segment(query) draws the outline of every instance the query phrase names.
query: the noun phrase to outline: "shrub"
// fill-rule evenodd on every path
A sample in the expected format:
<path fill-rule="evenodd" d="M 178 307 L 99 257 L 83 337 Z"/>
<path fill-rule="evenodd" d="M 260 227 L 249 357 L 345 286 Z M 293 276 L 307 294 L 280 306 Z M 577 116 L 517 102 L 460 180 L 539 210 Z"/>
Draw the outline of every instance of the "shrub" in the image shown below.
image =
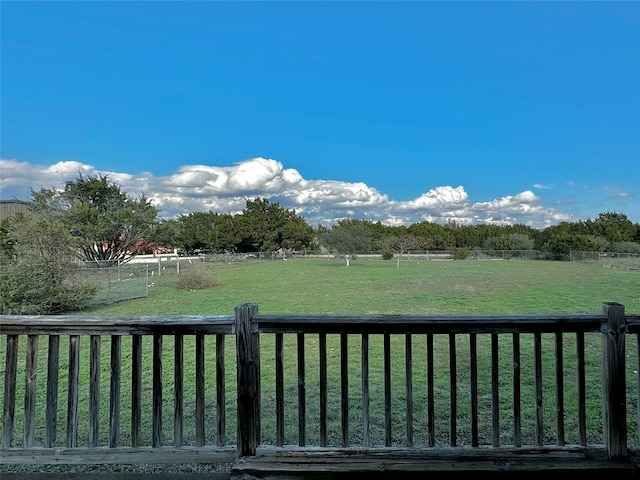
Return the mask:
<path fill-rule="evenodd" d="M 455 260 L 462 260 L 466 259 L 470 256 L 471 252 L 469 249 L 461 248 L 454 248 L 452 252 L 454 261 Z"/>
<path fill-rule="evenodd" d="M 29 315 L 59 314 L 82 309 L 89 303 L 96 291 L 95 285 L 73 278 L 67 274 L 55 270 L 55 266 L 30 262 L 11 262 L 3 266 L 4 271 L 0 278 L 0 314 Z"/>
<path fill-rule="evenodd" d="M 176 282 L 176 288 L 192 290 L 197 290 L 211 288 L 219 285 L 219 280 L 212 275 L 210 269 L 204 266 L 198 265 L 194 265 L 194 266 L 181 272 Z"/>
<path fill-rule="evenodd" d="M 392 249 L 390 248 L 385 248 L 382 252 L 382 259 L 385 260 L 390 260 L 394 258 L 394 253 Z"/>

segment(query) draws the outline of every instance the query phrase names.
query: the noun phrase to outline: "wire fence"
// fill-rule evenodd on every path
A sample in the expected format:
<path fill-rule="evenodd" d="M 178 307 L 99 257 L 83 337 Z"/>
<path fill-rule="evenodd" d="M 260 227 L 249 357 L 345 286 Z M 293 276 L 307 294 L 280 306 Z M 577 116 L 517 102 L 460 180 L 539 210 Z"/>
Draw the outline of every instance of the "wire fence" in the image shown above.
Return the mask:
<path fill-rule="evenodd" d="M 592 263 L 611 268 L 615 268 L 635 270 L 640 270 L 640 254 L 638 253 L 601 252 L 583 251 L 571 251 L 569 256 L 571 261 Z"/>
<path fill-rule="evenodd" d="M 96 293 L 87 306 L 95 306 L 113 303 L 125 300 L 147 297 L 148 293 L 149 281 L 149 266 L 142 264 L 135 265 L 121 264 L 110 267 L 98 268 L 77 263 L 72 273 L 79 283 L 90 284 L 96 286 Z"/>

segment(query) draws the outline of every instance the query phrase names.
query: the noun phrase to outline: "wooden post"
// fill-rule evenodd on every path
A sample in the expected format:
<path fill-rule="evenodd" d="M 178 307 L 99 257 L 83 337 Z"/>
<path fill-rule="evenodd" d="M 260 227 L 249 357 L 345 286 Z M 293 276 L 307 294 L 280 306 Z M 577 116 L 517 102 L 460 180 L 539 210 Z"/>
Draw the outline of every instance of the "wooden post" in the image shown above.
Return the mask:
<path fill-rule="evenodd" d="M 607 317 L 607 322 L 602 324 L 603 380 L 603 440 L 608 452 L 609 459 L 614 459 L 627 456 L 626 392 L 625 357 L 625 335 L 627 328 L 625 322 L 624 306 L 617 303 L 603 303 L 602 310 Z"/>
<path fill-rule="evenodd" d="M 238 456 L 254 456 L 260 441 L 260 368 L 259 345 L 259 335 L 252 327 L 252 320 L 259 310 L 257 304 L 246 303 L 235 307 L 235 332 L 236 340 L 238 405 L 237 406 Z"/>

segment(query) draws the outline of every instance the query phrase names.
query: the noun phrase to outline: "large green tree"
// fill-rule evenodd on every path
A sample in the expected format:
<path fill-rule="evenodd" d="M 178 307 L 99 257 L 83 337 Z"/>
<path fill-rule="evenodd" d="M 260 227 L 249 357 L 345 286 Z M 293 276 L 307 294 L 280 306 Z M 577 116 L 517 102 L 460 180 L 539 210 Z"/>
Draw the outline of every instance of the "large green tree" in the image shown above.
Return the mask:
<path fill-rule="evenodd" d="M 493 250 L 530 250 L 534 248 L 534 240 L 530 237 L 524 234 L 518 233 L 511 233 L 509 234 L 503 234 L 499 236 L 486 238 L 483 244 L 483 248 Z"/>
<path fill-rule="evenodd" d="M 143 194 L 133 198 L 122 191 L 120 186 L 113 182 L 105 175 L 83 177 L 80 173 L 76 180 L 66 182 L 64 190 L 42 189 L 38 192 L 32 191 L 33 202 L 36 209 L 52 209 L 60 212 L 60 221 L 76 242 L 78 258 L 100 267 L 109 266 L 132 258 L 140 247 L 151 237 L 158 211 Z"/>
<path fill-rule="evenodd" d="M 455 230 L 433 222 L 424 221 L 413 224 L 407 227 L 407 231 L 418 238 L 420 244 L 419 248 L 426 250 L 449 250 L 455 247 L 456 243 L 454 236 Z"/>
<path fill-rule="evenodd" d="M 210 248 L 218 252 L 236 252 L 241 241 L 242 224 L 241 215 L 223 214 L 215 214 L 212 224 L 212 233 L 210 237 L 209 249 Z"/>
<path fill-rule="evenodd" d="M 241 238 L 240 226 L 241 222 L 238 215 L 224 214 L 220 214 L 212 212 L 194 212 L 187 215 L 182 215 L 179 220 L 182 226 L 181 244 L 187 252 L 191 252 L 197 249 L 207 249 L 217 253 L 232 252 L 237 251 Z"/>
<path fill-rule="evenodd" d="M 599 213 L 598 219 L 592 220 L 588 220 L 585 222 L 588 232 L 593 235 L 602 237 L 611 243 L 633 241 L 637 231 L 637 226 L 632 223 L 624 214 L 612 212 Z"/>
<path fill-rule="evenodd" d="M 178 221 L 180 226 L 178 237 L 180 246 L 188 253 L 197 249 L 212 248 L 214 226 L 216 222 L 217 214 L 210 212 L 193 212 L 191 213 L 179 216 Z"/>
<path fill-rule="evenodd" d="M 156 223 L 150 237 L 150 241 L 157 246 L 172 249 L 182 246 L 182 224 L 176 219 L 171 218 L 169 219 L 162 219 Z"/>
<path fill-rule="evenodd" d="M 356 254 L 370 251 L 372 244 L 372 232 L 361 222 L 339 221 L 329 229 L 323 229 L 320 238 L 320 243 L 331 252 L 340 257 L 345 259 L 346 266 L 350 266 L 350 260 Z"/>
<path fill-rule="evenodd" d="M 571 251 L 605 251 L 605 246 L 601 238 L 590 234 L 584 222 L 570 223 L 572 222 L 561 222 L 556 225 L 549 227 L 542 232 L 539 241 L 543 241 L 542 249 L 552 254 L 553 258 L 560 260 L 569 260 Z"/>
<path fill-rule="evenodd" d="M 246 207 L 241 214 L 237 216 L 241 238 L 238 251 L 245 252 L 256 252 L 275 251 L 281 249 L 287 250 L 308 248 L 311 244 L 314 236 L 313 228 L 307 224 L 305 220 L 298 216 L 295 211 L 281 207 L 278 202 L 271 202 L 265 198 L 256 198 L 252 200 L 247 200 Z"/>

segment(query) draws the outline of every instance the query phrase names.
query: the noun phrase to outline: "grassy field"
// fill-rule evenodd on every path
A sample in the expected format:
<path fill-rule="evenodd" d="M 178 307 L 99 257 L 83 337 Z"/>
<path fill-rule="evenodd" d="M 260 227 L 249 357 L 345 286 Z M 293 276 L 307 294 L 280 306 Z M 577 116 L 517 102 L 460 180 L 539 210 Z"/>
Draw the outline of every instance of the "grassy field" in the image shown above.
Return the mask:
<path fill-rule="evenodd" d="M 333 259 L 252 262 L 240 264 L 204 264 L 219 281 L 217 288 L 191 291 L 174 289 L 175 274 L 153 277 L 148 297 L 97 308 L 84 312 L 97 315 L 173 315 L 232 314 L 235 306 L 247 302 L 257 303 L 262 313 L 504 313 L 599 312 L 602 302 L 617 302 L 625 305 L 627 312 L 640 312 L 640 271 L 610 268 L 587 263 L 518 260 L 456 261 L 402 261 L 398 269 L 395 262 L 369 259 L 357 259 L 347 268 L 342 260 Z"/>
<path fill-rule="evenodd" d="M 403 261 L 397 269 L 395 262 L 364 258 L 356 260 L 347 268 L 341 260 L 332 258 L 203 265 L 219 282 L 215 288 L 199 290 L 175 289 L 176 274 L 152 277 L 148 297 L 90 309 L 77 315 L 231 315 L 236 306 L 245 302 L 257 303 L 262 313 L 364 313 L 429 314 L 599 312 L 604 301 L 624 304 L 628 313 L 640 313 L 640 272 L 582 263 L 519 260 Z M 297 443 L 297 373 L 295 335 L 285 339 L 286 443 Z M 446 444 L 449 400 L 447 337 L 441 335 L 436 341 L 436 410 L 441 429 L 437 440 Z M 263 389 L 263 435 L 265 443 L 274 443 L 273 336 L 261 338 Z M 372 339 L 370 349 L 372 403 L 372 431 L 374 443 L 383 444 L 382 356 L 381 339 Z M 318 412 L 317 337 L 308 336 L 307 343 L 308 444 L 318 441 Z M 588 386 L 594 402 L 588 413 L 588 423 L 595 425 L 589 441 L 598 441 L 600 413 L 600 342 L 595 335 L 587 341 L 589 377 Z M 359 372 L 360 338 L 349 339 L 350 410 L 353 440 L 356 445 L 361 433 Z M 339 445 L 340 402 L 339 390 L 339 345 L 337 336 L 330 336 L 329 345 L 331 442 Z M 504 430 L 507 443 L 510 428 L 511 386 L 511 347 L 505 343 L 500 346 L 501 409 L 504 413 Z M 404 336 L 393 337 L 393 412 L 402 412 L 405 399 L 404 380 Z M 468 438 L 468 339 L 460 337 L 460 411 L 460 439 Z M 172 437 L 172 338 L 165 340 L 164 397 L 165 438 L 168 445 Z M 215 421 L 214 338 L 207 339 L 207 440 L 212 443 Z M 549 336 L 544 343 L 545 417 L 547 424 L 553 425 L 555 414 L 553 393 L 553 339 Z M 235 437 L 235 366 L 233 338 L 229 337 L 227 350 L 228 436 L 232 444 Z M 414 362 L 414 402 L 423 409 L 426 401 L 424 338 L 415 335 L 413 352 L 421 359 Z M 480 384 L 480 423 L 491 426 L 490 375 L 485 375 Z M 85 338 L 81 367 L 81 418 L 87 418 L 88 393 L 86 388 L 89 372 Z M 185 384 L 188 396 L 193 394 L 193 342 L 185 341 Z M 533 414 L 535 405 L 530 369 L 523 379 L 523 414 Z M 128 375 L 123 371 L 122 445 L 128 441 Z M 479 369 L 482 374 L 489 371 L 490 345 L 487 338 L 478 338 Z M 109 380 L 108 339 L 104 339 L 102 367 L 102 393 L 108 396 Z M 575 435 L 575 397 L 566 396 L 567 436 Z M 66 377 L 63 373 L 60 380 L 60 441 L 64 441 Z M 425 412 L 416 412 L 416 444 L 425 441 Z M 43 340 L 39 364 L 39 389 L 44 386 L 46 371 L 46 344 Z M 533 365 L 530 351 L 531 339 L 523 338 L 523 373 Z M 394 417 L 394 443 L 402 443 L 404 417 Z M 575 359 L 567 358 L 565 364 L 568 385 L 575 379 Z M 102 443 L 107 441 L 108 401 L 102 408 Z M 150 372 L 144 401 L 145 415 L 151 414 Z M 45 401 L 43 392 L 37 409 L 39 425 L 43 422 Z M 194 441 L 194 426 L 188 423 L 185 427 L 186 443 Z M 145 344 L 145 365 L 150 366 L 150 341 Z M 80 443 L 86 442 L 87 424 L 80 427 Z M 125 338 L 122 354 L 125 360 L 130 353 L 130 345 Z M 567 351 L 575 350 L 575 338 L 566 338 Z M 192 419 L 193 405 L 187 402 L 186 420 Z M 4 356 L 6 338 L 0 338 L 0 355 Z M 18 400 L 25 383 L 18 381 Z M 16 431 L 20 433 L 21 419 L 16 418 Z M 633 379 L 633 366 L 630 361 L 629 378 Z M 60 367 L 66 373 L 63 354 Z M 636 414 L 630 406 L 630 419 Z M 630 382 L 630 392 L 637 388 Z M 532 439 L 530 431 L 524 440 Z M 545 436 L 554 438 L 550 430 Z"/>

